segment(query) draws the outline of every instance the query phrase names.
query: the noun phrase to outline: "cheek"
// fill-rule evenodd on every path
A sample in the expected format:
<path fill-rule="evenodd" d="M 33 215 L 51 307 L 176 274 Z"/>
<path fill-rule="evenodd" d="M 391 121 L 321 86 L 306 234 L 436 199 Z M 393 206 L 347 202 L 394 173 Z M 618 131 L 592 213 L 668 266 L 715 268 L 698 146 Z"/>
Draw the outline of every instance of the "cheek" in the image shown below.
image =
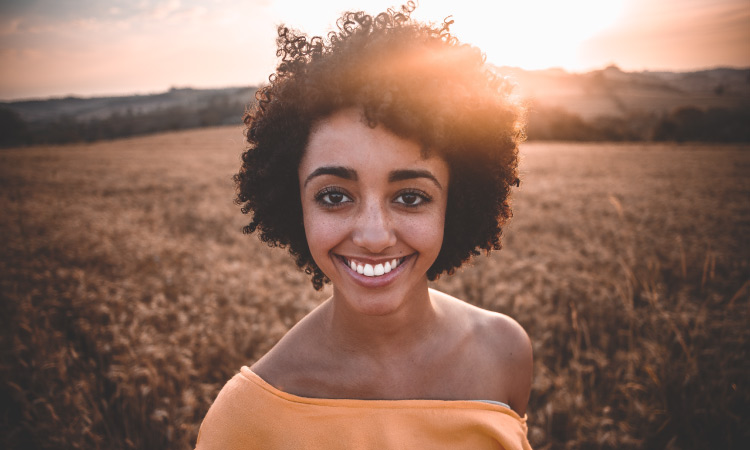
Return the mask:
<path fill-rule="evenodd" d="M 325 255 L 335 244 L 341 240 L 341 229 L 340 222 L 333 219 L 330 214 L 326 214 L 318 212 L 313 208 L 308 209 L 303 207 L 303 220 L 307 242 L 312 256 L 319 265 L 323 261 L 319 261 L 321 255 Z"/>
<path fill-rule="evenodd" d="M 411 239 L 413 243 L 412 246 L 425 256 L 429 256 L 434 259 L 439 253 L 443 243 L 445 218 L 443 213 L 437 212 L 429 216 L 418 219 L 409 225 Z"/>
<path fill-rule="evenodd" d="M 434 253 L 436 258 L 441 249 L 444 237 L 444 228 L 445 218 L 444 214 L 441 214 L 432 221 L 428 231 L 426 229 L 425 235 L 430 237 L 431 245 L 434 249 Z"/>
<path fill-rule="evenodd" d="M 445 223 L 447 207 L 447 199 L 443 198 L 440 204 L 440 206 L 435 212 L 435 216 L 432 222 L 431 230 L 433 238 L 439 242 L 438 251 L 439 252 L 444 238 L 445 228 Z"/>

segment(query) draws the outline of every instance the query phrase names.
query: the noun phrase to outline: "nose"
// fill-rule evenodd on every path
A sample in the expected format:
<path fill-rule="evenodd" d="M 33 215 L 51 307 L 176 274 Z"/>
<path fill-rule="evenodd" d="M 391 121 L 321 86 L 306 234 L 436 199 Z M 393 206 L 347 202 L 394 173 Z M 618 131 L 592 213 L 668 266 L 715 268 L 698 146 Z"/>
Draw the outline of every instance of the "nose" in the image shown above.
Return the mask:
<path fill-rule="evenodd" d="M 370 202 L 363 207 L 359 214 L 353 234 L 352 239 L 354 244 L 372 253 L 379 253 L 396 244 L 396 236 L 390 216 L 384 206 L 375 202 Z"/>

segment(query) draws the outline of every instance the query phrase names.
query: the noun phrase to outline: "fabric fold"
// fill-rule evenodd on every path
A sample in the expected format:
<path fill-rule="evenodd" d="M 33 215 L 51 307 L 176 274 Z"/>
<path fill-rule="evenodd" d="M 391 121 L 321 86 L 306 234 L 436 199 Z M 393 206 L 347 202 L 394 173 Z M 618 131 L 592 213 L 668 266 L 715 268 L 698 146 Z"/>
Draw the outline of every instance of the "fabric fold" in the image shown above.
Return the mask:
<path fill-rule="evenodd" d="M 297 396 L 281 391 L 265 381 L 247 367 L 243 367 L 223 388 L 203 421 L 196 446 L 198 450 L 221 449 L 332 449 L 410 449 L 419 448 L 442 449 L 485 449 L 528 450 L 526 418 L 521 418 L 512 409 L 497 404 L 465 400 L 391 400 L 323 399 Z"/>

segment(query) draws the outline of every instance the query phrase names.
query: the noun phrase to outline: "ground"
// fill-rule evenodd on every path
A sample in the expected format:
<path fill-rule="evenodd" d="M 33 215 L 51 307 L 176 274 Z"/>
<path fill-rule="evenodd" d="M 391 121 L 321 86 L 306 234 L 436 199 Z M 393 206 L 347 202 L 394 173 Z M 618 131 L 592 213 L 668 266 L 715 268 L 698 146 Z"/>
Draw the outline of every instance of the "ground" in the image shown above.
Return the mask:
<path fill-rule="evenodd" d="M 240 232 L 247 220 L 233 203 L 232 174 L 238 169 L 243 143 L 241 127 L 224 127 L 89 144 L 0 150 L 0 279 L 2 343 L 0 433 L 7 448 L 192 448 L 202 418 L 219 389 L 243 364 L 250 364 L 267 351 L 290 327 L 329 294 L 315 291 L 282 249 L 272 249 Z M 750 146 L 530 143 L 522 144 L 522 183 L 514 192 L 514 217 L 504 232 L 504 250 L 477 258 L 472 266 L 437 281 L 435 287 L 479 306 L 513 316 L 529 333 L 535 351 L 535 372 L 529 408 L 530 440 L 535 448 L 737 448 L 748 439 L 750 332 L 747 326 L 750 301 Z"/>

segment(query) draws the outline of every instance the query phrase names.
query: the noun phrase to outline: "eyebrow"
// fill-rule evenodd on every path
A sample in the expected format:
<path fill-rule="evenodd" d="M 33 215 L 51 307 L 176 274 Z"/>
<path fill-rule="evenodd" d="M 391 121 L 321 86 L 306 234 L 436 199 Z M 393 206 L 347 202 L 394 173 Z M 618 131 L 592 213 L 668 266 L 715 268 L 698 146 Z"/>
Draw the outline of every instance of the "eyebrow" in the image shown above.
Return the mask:
<path fill-rule="evenodd" d="M 357 173 L 354 169 L 342 166 L 324 166 L 316 169 L 306 178 L 303 186 L 305 186 L 313 179 L 319 176 L 327 175 L 331 175 L 348 180 L 357 181 L 358 177 Z M 407 169 L 393 170 L 389 173 L 388 182 L 395 182 L 419 178 L 424 178 L 433 182 L 436 186 L 442 190 L 443 188 L 434 175 L 427 170 Z"/>
<path fill-rule="evenodd" d="M 397 170 L 390 172 L 388 180 L 390 182 L 394 182 L 418 178 L 425 178 L 431 180 L 436 186 L 442 190 L 443 188 L 436 178 L 432 173 L 427 170 L 401 169 L 403 170 Z"/>
<path fill-rule="evenodd" d="M 350 180 L 356 181 L 359 178 L 355 170 L 351 168 L 340 166 L 324 166 L 316 169 L 305 179 L 304 186 L 306 186 L 313 178 L 324 175 L 331 175 Z"/>

